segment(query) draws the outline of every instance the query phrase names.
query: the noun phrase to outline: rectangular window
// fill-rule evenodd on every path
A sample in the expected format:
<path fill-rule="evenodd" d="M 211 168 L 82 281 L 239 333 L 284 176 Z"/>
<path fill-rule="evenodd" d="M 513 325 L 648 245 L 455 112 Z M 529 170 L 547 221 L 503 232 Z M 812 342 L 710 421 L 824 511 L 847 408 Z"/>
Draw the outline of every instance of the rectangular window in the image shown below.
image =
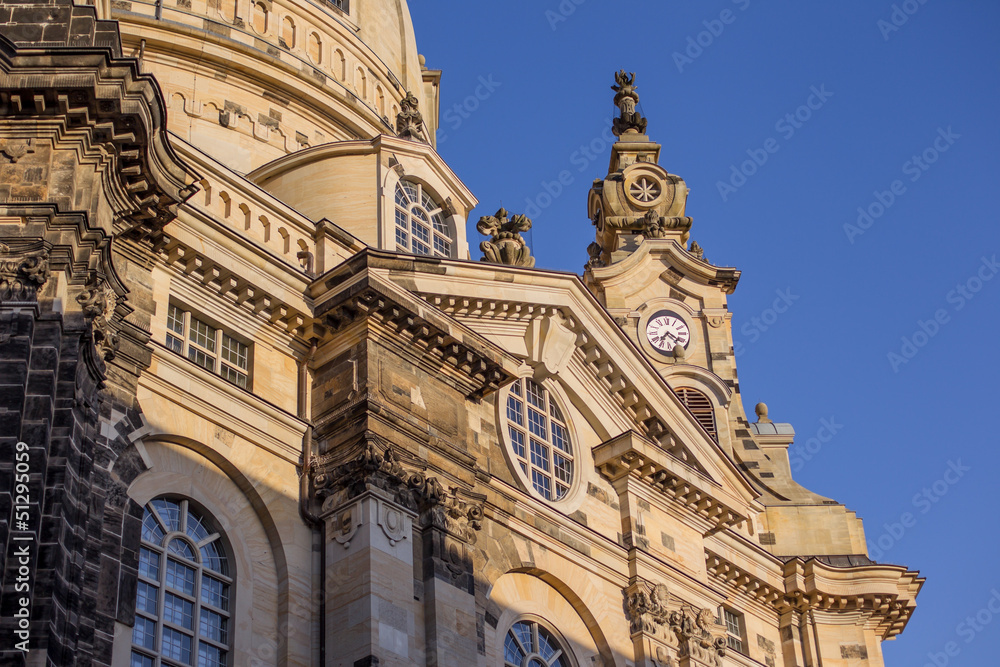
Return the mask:
<path fill-rule="evenodd" d="M 251 347 L 223 328 L 213 326 L 195 314 L 175 304 L 170 304 L 167 315 L 167 330 L 165 344 L 171 350 L 186 357 L 201 367 L 220 376 L 241 388 L 250 389 L 250 367 Z"/>
<path fill-rule="evenodd" d="M 723 623 L 725 624 L 727 633 L 727 646 L 732 649 L 740 653 L 744 653 L 743 633 L 742 622 L 742 616 L 728 609 L 722 608 Z"/>

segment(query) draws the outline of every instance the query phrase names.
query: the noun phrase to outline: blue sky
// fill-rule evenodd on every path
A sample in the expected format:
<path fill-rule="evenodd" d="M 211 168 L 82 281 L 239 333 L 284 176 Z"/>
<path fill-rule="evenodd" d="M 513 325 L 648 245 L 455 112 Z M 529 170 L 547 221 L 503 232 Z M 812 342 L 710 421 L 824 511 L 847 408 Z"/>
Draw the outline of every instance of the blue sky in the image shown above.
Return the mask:
<path fill-rule="evenodd" d="M 580 272 L 594 231 L 585 214 L 589 184 L 607 171 L 614 70 L 635 71 L 649 135 L 663 145 L 660 163 L 691 187 L 692 236 L 715 264 L 740 267 L 744 276 L 730 301 L 743 396 L 748 406 L 764 399 L 775 420 L 792 422 L 799 436 L 792 450 L 801 483 L 856 510 L 883 562 L 904 563 L 928 576 L 916 614 L 901 639 L 884 644 L 887 665 L 923 665 L 953 641 L 951 665 L 994 665 L 1000 645 L 1000 617 L 986 625 L 968 624 L 1000 589 L 996 472 L 1000 459 L 995 419 L 1000 283 L 992 258 L 1000 256 L 995 195 L 1000 136 L 997 121 L 1000 5 L 985 0 L 882 2 L 806 2 L 749 0 L 600 2 L 593 0 L 514 0 L 502 3 L 412 0 L 418 47 L 430 67 L 443 69 L 441 153 L 482 202 L 469 221 L 469 240 L 478 258 L 475 221 L 502 205 L 518 214 L 535 205 L 531 245 L 539 267 Z M 788 311 L 774 319 L 767 311 L 780 289 L 795 297 Z M 824 420 L 841 425 L 832 439 L 807 445 Z M 766 163 L 744 166 L 770 140 Z M 553 197 L 564 169 L 573 180 Z M 901 532 L 890 525 L 912 514 Z M 752 175 L 733 177 L 734 167 Z"/>

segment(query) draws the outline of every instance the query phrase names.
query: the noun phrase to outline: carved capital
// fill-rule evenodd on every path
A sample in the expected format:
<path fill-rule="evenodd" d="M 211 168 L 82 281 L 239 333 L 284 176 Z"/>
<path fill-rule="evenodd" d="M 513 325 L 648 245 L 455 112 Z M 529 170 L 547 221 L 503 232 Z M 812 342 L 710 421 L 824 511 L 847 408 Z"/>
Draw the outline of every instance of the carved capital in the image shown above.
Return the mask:
<path fill-rule="evenodd" d="M 356 459 L 331 467 L 325 467 L 318 461 L 311 462 L 309 470 L 314 498 L 323 501 L 324 513 L 369 490 L 378 489 L 384 492 L 396 503 L 418 514 L 422 525 L 441 529 L 470 543 L 475 543 L 476 532 L 480 530 L 484 513 L 482 499 L 462 498 L 458 488 L 447 489 L 437 478 L 404 468 L 391 447 L 386 447 L 381 454 L 372 441 L 368 441 Z"/>
<path fill-rule="evenodd" d="M 722 667 L 726 651 L 726 639 L 715 622 L 715 618 L 710 609 L 686 606 L 670 614 L 669 624 L 678 641 L 681 667 Z"/>
<path fill-rule="evenodd" d="M 49 276 L 49 253 L 40 242 L 29 246 L 13 247 L 0 243 L 0 302 L 13 301 L 34 301 L 37 297 L 37 289 L 45 283 Z"/>
<path fill-rule="evenodd" d="M 668 607 L 670 599 L 670 593 L 668 588 L 664 583 L 652 584 L 643 580 L 637 580 L 624 591 L 626 602 L 627 616 L 630 622 L 630 630 L 631 634 L 643 633 L 664 638 L 669 638 L 666 630 L 669 625 L 671 613 Z"/>

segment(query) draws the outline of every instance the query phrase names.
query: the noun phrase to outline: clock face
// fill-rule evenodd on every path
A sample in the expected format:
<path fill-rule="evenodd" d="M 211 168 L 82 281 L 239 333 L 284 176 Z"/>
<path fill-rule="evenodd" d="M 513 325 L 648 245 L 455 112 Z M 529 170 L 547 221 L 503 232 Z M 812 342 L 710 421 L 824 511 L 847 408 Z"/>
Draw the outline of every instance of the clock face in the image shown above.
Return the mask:
<path fill-rule="evenodd" d="M 677 344 L 687 348 L 691 338 L 689 329 L 684 320 L 675 313 L 668 311 L 659 311 L 648 322 L 646 326 L 646 336 L 651 345 L 660 352 L 670 353 Z"/>

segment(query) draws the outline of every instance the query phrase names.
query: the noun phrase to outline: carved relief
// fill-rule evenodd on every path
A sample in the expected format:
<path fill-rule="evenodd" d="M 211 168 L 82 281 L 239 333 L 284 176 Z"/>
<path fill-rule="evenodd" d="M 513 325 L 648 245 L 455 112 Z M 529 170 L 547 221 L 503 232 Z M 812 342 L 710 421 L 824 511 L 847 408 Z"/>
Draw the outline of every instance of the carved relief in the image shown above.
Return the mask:
<path fill-rule="evenodd" d="M 654 585 L 639 579 L 625 590 L 627 616 L 630 623 L 630 631 L 633 636 L 641 633 L 664 642 L 671 648 L 656 647 L 656 660 L 663 665 L 673 665 L 670 653 L 675 646 L 681 664 L 702 667 L 721 667 L 726 651 L 726 638 L 715 623 L 715 619 L 710 609 L 681 605 L 676 609 L 670 609 L 672 598 L 668 588 L 663 583 Z"/>
<path fill-rule="evenodd" d="M 406 470 L 401 464 L 392 448 L 388 446 L 381 455 L 370 440 L 357 458 L 345 463 L 325 470 L 315 459 L 311 462 L 309 472 L 315 497 L 324 501 L 323 511 L 327 512 L 337 505 L 374 488 L 387 492 L 396 503 L 419 514 L 423 525 L 431 525 L 474 543 L 476 531 L 480 530 L 484 513 L 482 501 L 461 499 L 458 488 L 446 489 L 439 480 L 422 472 Z M 382 530 L 389 526 L 388 518 Z M 387 532 L 388 537 L 395 539 L 392 535 Z"/>
<path fill-rule="evenodd" d="M 99 277 L 96 273 L 92 273 L 90 279 L 82 292 L 76 296 L 76 300 L 81 306 L 84 316 L 92 326 L 94 344 L 104 360 L 109 361 L 115 357 L 119 343 L 119 339 L 113 317 L 119 298 L 107 281 Z"/>
<path fill-rule="evenodd" d="M 531 230 L 532 222 L 524 215 L 514 215 L 508 218 L 508 212 L 501 207 L 493 216 L 482 216 L 477 225 L 477 230 L 482 234 L 490 236 L 489 240 L 481 243 L 479 248 L 483 251 L 484 256 L 481 261 L 512 266 L 519 266 L 529 268 L 534 267 L 535 259 L 530 256 L 530 250 L 519 233 Z"/>
<path fill-rule="evenodd" d="M 37 295 L 37 289 L 47 281 L 49 274 L 48 252 L 40 243 L 24 248 L 13 248 L 0 242 L 0 301 L 34 301 Z"/>

